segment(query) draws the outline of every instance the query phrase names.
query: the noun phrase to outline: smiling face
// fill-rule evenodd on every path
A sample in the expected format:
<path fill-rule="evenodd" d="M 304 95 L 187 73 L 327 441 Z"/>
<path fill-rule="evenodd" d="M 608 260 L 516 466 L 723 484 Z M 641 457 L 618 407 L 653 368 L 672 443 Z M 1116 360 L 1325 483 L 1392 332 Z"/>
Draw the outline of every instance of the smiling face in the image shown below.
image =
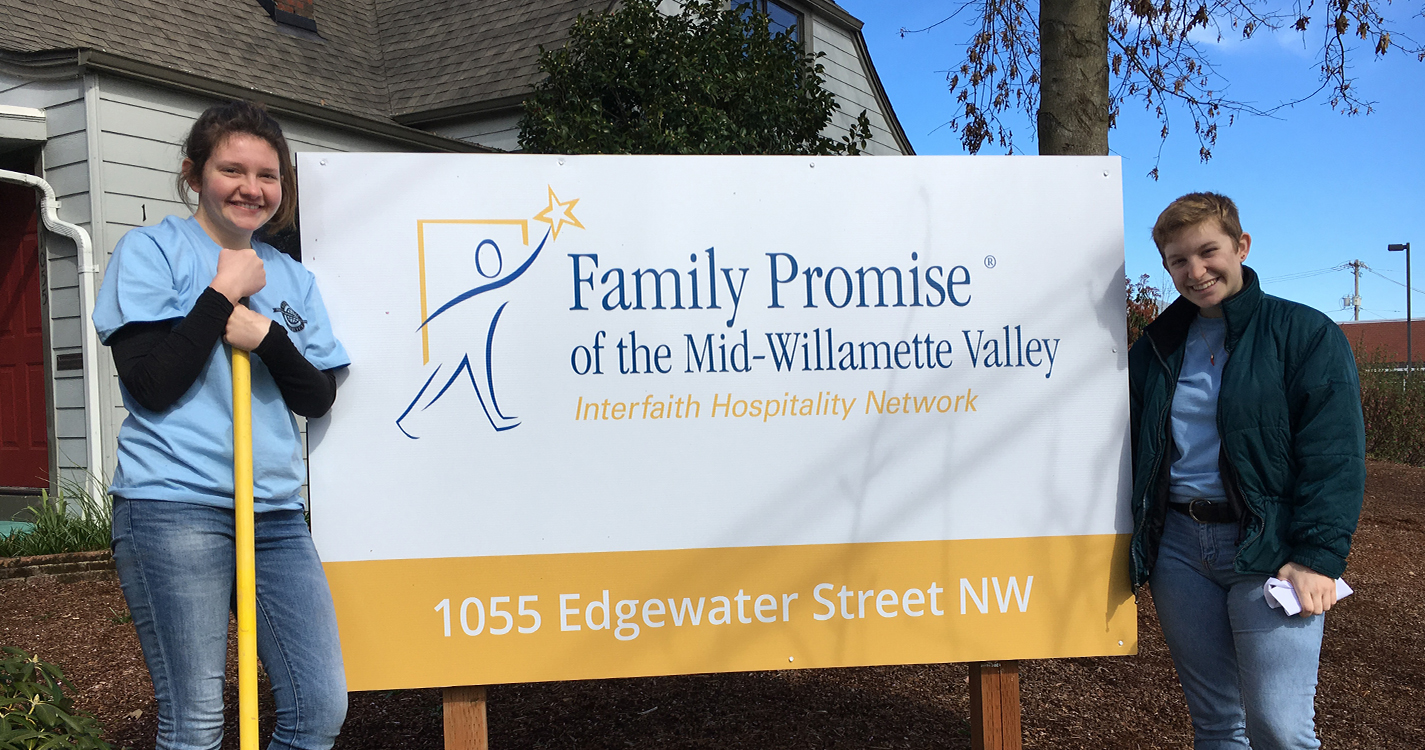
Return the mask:
<path fill-rule="evenodd" d="M 266 140 L 246 133 L 232 133 L 216 146 L 198 174 L 193 173 L 193 163 L 186 159 L 183 166 L 190 188 L 200 196 L 194 216 L 213 240 L 223 247 L 238 249 L 250 247 L 252 233 L 268 222 L 277 211 L 283 200 L 279 154 Z"/>
<path fill-rule="evenodd" d="M 1207 317 L 1221 317 L 1221 303 L 1242 289 L 1244 282 L 1242 264 L 1250 250 L 1250 236 L 1244 232 L 1236 241 L 1225 232 L 1217 220 L 1208 220 L 1184 228 L 1163 247 L 1163 263 L 1179 293 L 1201 309 L 1201 314 Z"/>

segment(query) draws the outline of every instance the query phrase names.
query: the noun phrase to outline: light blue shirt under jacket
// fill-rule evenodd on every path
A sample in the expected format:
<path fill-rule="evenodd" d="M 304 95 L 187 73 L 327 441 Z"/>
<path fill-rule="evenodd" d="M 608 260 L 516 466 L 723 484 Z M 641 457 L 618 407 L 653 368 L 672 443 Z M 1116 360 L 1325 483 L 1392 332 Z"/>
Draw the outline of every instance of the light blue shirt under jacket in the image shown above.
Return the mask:
<path fill-rule="evenodd" d="M 129 413 L 118 436 L 118 466 L 109 491 L 124 498 L 179 501 L 233 508 L 232 397 L 230 346 L 216 344 L 197 380 L 179 400 L 165 411 L 148 411 L 120 385 L 123 402 Z M 132 229 L 120 240 L 108 264 L 92 318 L 103 341 L 126 324 L 178 320 L 186 316 L 216 274 L 219 247 L 194 219 L 167 218 L 155 226 Z M 297 422 L 259 356 L 251 358 L 255 511 L 303 508 L 299 491 L 306 474 Z M 319 370 L 349 365 L 347 353 L 334 336 L 312 272 L 269 245 L 254 241 L 252 246 L 264 264 L 267 285 L 250 298 L 249 307 L 283 325 L 298 350 Z"/>
<path fill-rule="evenodd" d="M 1225 492 L 1219 468 L 1220 438 L 1217 427 L 1217 404 L 1227 353 L 1224 347 L 1226 331 L 1226 318 L 1209 318 L 1198 315 L 1190 326 L 1185 344 L 1184 358 L 1171 408 L 1171 427 L 1176 455 L 1170 469 L 1170 496 L 1173 501 L 1185 502 L 1197 497 L 1219 502 L 1225 499 Z"/>

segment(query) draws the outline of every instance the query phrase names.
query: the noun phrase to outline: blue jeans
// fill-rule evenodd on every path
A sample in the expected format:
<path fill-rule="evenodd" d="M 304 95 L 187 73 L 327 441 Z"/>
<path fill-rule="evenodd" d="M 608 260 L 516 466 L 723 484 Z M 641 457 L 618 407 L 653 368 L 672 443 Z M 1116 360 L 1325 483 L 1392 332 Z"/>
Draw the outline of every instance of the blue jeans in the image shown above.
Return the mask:
<path fill-rule="evenodd" d="M 1314 704 L 1324 616 L 1286 616 L 1282 610 L 1269 608 L 1261 591 L 1267 576 L 1239 574 L 1233 571 L 1238 524 L 1200 524 L 1185 515 L 1169 509 L 1159 555 L 1149 581 L 1157 613 L 1189 707 L 1194 730 L 1196 750 L 1224 750 L 1237 748 L 1311 750 L 1321 747 L 1314 733 Z"/>
<path fill-rule="evenodd" d="M 235 605 L 234 521 L 232 511 L 198 504 L 115 498 L 113 517 L 113 549 L 117 570 L 152 680 L 158 707 L 156 750 L 214 750 L 221 745 L 223 730 L 223 693 L 230 611 Z M 257 513 L 255 525 L 258 654 L 271 683 L 276 705 L 276 722 L 269 750 L 326 750 L 332 746 L 346 715 L 347 696 L 335 615 L 329 588 L 300 510 Z"/>

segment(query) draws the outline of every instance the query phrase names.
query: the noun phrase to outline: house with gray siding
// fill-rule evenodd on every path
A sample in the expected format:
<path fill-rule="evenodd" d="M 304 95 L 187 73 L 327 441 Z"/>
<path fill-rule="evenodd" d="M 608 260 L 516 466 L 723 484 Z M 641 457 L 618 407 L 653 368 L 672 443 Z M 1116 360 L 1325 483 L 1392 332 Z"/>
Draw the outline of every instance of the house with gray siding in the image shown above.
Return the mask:
<path fill-rule="evenodd" d="M 88 0 L 0 0 L 0 169 L 37 176 L 51 184 L 59 200 L 58 219 L 84 228 L 92 239 L 92 261 L 87 262 L 73 240 L 45 229 L 32 189 L 0 183 L 0 495 L 28 495 L 61 482 L 113 475 L 117 432 L 125 414 L 109 352 L 93 345 L 89 306 L 116 241 L 131 228 L 190 213 L 174 187 L 181 140 L 199 113 L 216 102 L 239 97 L 262 101 L 281 121 L 294 151 L 500 152 L 517 150 L 520 103 L 539 79 L 538 50 L 560 45 L 579 14 L 608 12 L 611 0 L 195 0 L 174 4 L 140 0 L 119 4 Z M 872 123 L 871 155 L 913 153 L 877 77 L 857 20 L 831 0 L 756 0 L 755 6 L 795 32 L 809 52 L 824 54 L 826 85 L 842 105 L 827 133 L 839 137 L 863 109 Z"/>

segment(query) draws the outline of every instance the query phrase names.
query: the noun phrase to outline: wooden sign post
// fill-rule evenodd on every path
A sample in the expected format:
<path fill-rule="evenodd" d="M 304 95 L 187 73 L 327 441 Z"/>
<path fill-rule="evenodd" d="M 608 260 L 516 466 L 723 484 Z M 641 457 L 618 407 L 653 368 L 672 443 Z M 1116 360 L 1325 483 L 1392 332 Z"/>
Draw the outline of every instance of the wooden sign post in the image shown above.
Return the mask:
<path fill-rule="evenodd" d="M 973 750 L 1020 750 L 1022 746 L 1022 734 L 1020 717 L 1019 670 L 1017 661 L 971 663 L 970 668 L 971 727 Z"/>
<path fill-rule="evenodd" d="M 443 693 L 444 715 L 444 734 L 446 750 L 488 750 L 488 730 L 485 686 L 445 687 Z"/>
<path fill-rule="evenodd" d="M 971 663 L 970 668 L 971 727 L 973 750 L 1022 750 L 1022 740 L 1018 661 L 1013 661 Z M 446 687 L 443 692 L 445 750 L 488 750 L 487 690 L 485 686 Z"/>
<path fill-rule="evenodd" d="M 970 665 L 971 728 L 973 750 L 1021 750 L 1022 744 L 1018 661 L 974 663 Z M 446 687 L 443 692 L 445 750 L 488 750 L 487 690 L 485 686 Z"/>

